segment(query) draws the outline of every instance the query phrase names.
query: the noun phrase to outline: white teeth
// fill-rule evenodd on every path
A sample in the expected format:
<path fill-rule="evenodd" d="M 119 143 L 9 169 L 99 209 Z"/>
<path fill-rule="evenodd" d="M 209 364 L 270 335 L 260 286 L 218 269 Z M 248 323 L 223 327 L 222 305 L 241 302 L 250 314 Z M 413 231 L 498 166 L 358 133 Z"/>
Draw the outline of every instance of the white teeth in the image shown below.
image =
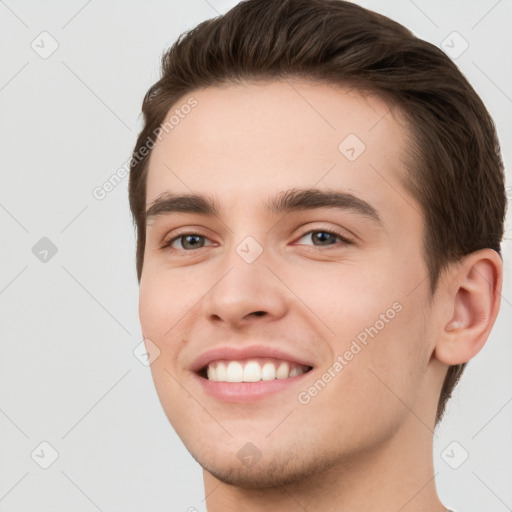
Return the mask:
<path fill-rule="evenodd" d="M 213 362 L 207 366 L 207 378 L 212 381 L 227 382 L 257 382 L 261 380 L 266 381 L 277 379 L 283 379 L 295 377 L 303 374 L 309 369 L 305 366 L 293 363 L 274 361 L 275 362 L 261 360 L 250 360 L 245 362 L 233 361 L 223 361 Z"/>
<path fill-rule="evenodd" d="M 290 370 L 289 375 L 289 377 L 294 377 L 301 374 L 302 373 L 299 367 L 294 367 Z"/>
<path fill-rule="evenodd" d="M 249 361 L 245 366 L 243 372 L 243 382 L 256 382 L 261 380 L 261 368 L 258 363 L 254 361 Z"/>
<path fill-rule="evenodd" d="M 282 362 L 279 366 L 276 371 L 276 378 L 279 379 L 284 379 L 288 378 L 289 374 L 289 364 L 286 362 Z"/>
<path fill-rule="evenodd" d="M 216 379 L 214 380 L 221 381 L 226 381 L 227 379 L 227 369 L 226 365 L 222 362 L 219 362 L 216 367 Z M 210 381 L 211 379 L 210 378 L 208 377 Z"/>
<path fill-rule="evenodd" d="M 268 362 L 264 364 L 261 372 L 262 376 L 262 380 L 266 381 L 270 380 L 274 380 L 276 374 L 275 365 L 269 362 Z"/>
<path fill-rule="evenodd" d="M 207 369 L 207 374 L 208 380 L 210 380 L 217 381 L 216 370 L 212 365 L 209 365 Z"/>
<path fill-rule="evenodd" d="M 244 373 L 242 365 L 236 361 L 232 361 L 227 365 L 226 380 L 228 382 L 243 382 L 243 373 Z"/>

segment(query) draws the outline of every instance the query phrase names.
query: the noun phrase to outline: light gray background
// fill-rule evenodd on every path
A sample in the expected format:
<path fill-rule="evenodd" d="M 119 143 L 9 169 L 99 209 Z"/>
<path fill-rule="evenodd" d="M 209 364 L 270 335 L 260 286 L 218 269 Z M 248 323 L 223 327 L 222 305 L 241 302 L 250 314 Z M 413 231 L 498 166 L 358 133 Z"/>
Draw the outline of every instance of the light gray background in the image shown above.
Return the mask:
<path fill-rule="evenodd" d="M 158 77 L 160 53 L 184 31 L 234 5 L 236 0 L 145 1 L 48 1 L 0 0 L 0 128 L 2 185 L 0 189 L 1 262 L 0 273 L 1 350 L 0 373 L 0 512 L 178 511 L 205 510 L 201 471 L 172 430 L 159 404 L 149 370 L 132 353 L 142 340 L 138 319 L 134 234 L 128 209 L 127 178 L 100 202 L 91 193 L 127 161 L 141 126 L 140 107 L 144 93 Z M 487 345 L 468 368 L 436 436 L 434 453 L 437 484 L 441 498 L 458 512 L 512 511 L 512 378 L 510 240 L 504 241 L 505 281 L 500 315 Z M 419 36 L 439 46 L 446 39 L 458 51 L 464 41 L 449 35 L 456 30 L 470 45 L 455 61 L 485 101 L 496 122 L 508 170 L 512 161 L 512 96 L 511 37 L 512 4 L 511 0 L 451 1 L 401 0 L 382 2 L 376 0 L 359 2 L 404 24 Z M 42 263 L 31 250 L 42 237 L 48 237 L 59 251 Z M 31 48 L 32 41 L 41 52 L 51 49 L 52 40 L 40 32 L 47 31 L 60 46 L 45 60 Z M 47 441 L 60 455 L 47 470 L 38 464 L 51 461 L 51 449 L 41 442 Z M 463 458 L 466 450 L 470 457 L 456 470 Z"/>

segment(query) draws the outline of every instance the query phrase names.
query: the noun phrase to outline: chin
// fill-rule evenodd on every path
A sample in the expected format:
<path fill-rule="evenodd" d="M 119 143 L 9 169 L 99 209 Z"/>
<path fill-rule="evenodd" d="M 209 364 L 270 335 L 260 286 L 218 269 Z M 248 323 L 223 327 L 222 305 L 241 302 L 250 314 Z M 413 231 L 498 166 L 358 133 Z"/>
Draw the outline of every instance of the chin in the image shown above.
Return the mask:
<path fill-rule="evenodd" d="M 262 454 L 260 459 L 253 465 L 245 465 L 235 454 L 232 458 L 224 454 L 217 454 L 213 456 L 198 455 L 191 452 L 194 459 L 200 464 L 203 469 L 220 481 L 226 484 L 246 489 L 259 490 L 278 488 L 299 483 L 318 475 L 327 470 L 339 461 L 329 460 L 325 457 L 307 458 L 307 454 L 276 454 L 269 459 Z"/>

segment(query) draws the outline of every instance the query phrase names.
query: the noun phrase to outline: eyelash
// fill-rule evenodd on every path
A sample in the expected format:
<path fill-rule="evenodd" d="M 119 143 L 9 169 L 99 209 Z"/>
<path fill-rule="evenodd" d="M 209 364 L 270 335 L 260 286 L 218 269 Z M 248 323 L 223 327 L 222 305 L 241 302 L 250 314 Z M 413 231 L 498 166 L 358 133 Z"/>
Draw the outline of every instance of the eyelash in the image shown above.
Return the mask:
<path fill-rule="evenodd" d="M 207 239 L 208 237 L 195 232 L 183 232 L 163 242 L 161 246 L 161 250 L 170 250 L 173 252 L 177 251 L 186 253 L 189 252 L 194 252 L 194 249 L 176 249 L 170 247 L 175 241 L 183 237 L 192 235 Z M 329 235 L 333 235 L 340 240 L 343 245 L 353 245 L 354 243 L 340 233 L 334 230 L 314 229 L 315 230 L 310 230 L 302 234 L 299 238 L 299 240 L 308 235 L 314 233 L 324 233 Z M 339 248 L 339 244 L 331 244 L 326 246 L 316 246 L 312 245 L 311 247 L 322 250 Z M 199 247 L 200 249 L 205 247 Z"/>

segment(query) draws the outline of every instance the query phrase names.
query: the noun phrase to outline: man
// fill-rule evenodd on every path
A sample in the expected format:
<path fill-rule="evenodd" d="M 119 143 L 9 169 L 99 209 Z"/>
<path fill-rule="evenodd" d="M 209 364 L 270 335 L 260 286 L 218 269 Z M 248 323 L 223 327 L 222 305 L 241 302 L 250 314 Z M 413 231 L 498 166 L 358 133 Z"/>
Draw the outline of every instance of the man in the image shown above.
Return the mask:
<path fill-rule="evenodd" d="M 150 366 L 158 395 L 171 424 L 202 468 L 208 511 L 291 511 L 446 512 L 437 494 L 432 463 L 432 435 L 464 366 L 485 344 L 499 311 L 503 272 L 500 251 L 506 203 L 503 168 L 493 123 L 479 97 L 448 57 L 395 22 L 353 4 L 337 0 L 247 0 L 216 19 L 206 21 L 182 37 L 163 57 L 162 78 L 147 92 L 143 106 L 145 123 L 134 149 L 130 179 L 130 203 L 137 229 L 137 268 L 140 285 L 140 320 L 148 351 L 160 354 Z"/>

